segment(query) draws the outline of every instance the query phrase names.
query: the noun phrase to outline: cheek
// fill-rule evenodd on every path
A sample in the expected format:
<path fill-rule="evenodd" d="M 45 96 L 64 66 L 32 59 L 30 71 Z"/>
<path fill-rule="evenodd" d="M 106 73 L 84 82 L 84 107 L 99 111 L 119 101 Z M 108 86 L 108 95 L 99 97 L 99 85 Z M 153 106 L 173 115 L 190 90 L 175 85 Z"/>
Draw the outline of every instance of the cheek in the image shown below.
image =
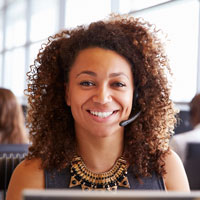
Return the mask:
<path fill-rule="evenodd" d="M 71 97 L 71 109 L 72 115 L 75 121 L 75 122 L 79 122 L 83 121 L 85 113 L 84 115 L 85 111 L 86 112 L 84 108 L 86 107 L 84 106 L 86 101 L 87 101 L 84 97 L 86 96 L 84 95 L 73 93 L 73 95 Z"/>
<path fill-rule="evenodd" d="M 126 111 L 126 113 L 127 111 L 129 115 L 132 109 L 133 95 L 131 94 L 125 94 L 127 95 L 122 95 L 120 101 L 124 104 L 122 104 L 124 108 Z"/>
<path fill-rule="evenodd" d="M 72 98 L 71 101 L 71 105 L 70 105 L 73 118 L 75 119 L 73 120 L 77 120 L 77 119 L 80 115 L 80 110 L 81 106 L 79 102 L 80 101 L 76 101 L 78 100 Z"/>
<path fill-rule="evenodd" d="M 85 97 L 87 96 L 83 94 L 78 92 L 73 92 L 70 99 L 71 108 L 72 112 L 80 112 L 80 109 L 81 111 L 83 107 L 85 102 L 87 101 Z"/>

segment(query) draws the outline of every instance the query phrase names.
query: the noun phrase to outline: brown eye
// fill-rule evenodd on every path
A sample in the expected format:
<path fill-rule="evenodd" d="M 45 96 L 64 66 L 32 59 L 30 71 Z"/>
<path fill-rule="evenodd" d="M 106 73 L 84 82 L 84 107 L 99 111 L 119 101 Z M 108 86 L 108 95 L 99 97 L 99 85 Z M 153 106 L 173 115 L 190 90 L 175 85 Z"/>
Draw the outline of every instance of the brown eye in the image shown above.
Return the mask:
<path fill-rule="evenodd" d="M 112 86 L 117 87 L 123 87 L 127 86 L 123 83 L 119 82 L 116 82 L 112 84 Z"/>
<path fill-rule="evenodd" d="M 83 81 L 79 83 L 81 84 L 79 85 L 89 87 L 89 86 L 93 86 L 96 85 L 92 82 L 90 81 Z"/>

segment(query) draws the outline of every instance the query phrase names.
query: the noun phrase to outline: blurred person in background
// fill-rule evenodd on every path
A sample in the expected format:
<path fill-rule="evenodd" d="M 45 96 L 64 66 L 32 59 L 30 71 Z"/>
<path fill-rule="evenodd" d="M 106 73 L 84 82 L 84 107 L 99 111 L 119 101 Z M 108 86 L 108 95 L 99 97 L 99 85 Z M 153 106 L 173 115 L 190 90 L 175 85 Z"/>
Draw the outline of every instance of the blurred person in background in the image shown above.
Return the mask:
<path fill-rule="evenodd" d="M 26 132 L 25 126 L 25 122 L 22 108 L 18 102 L 17 99 L 10 89 L 0 88 L 0 144 L 21 144 L 28 143 L 28 136 Z"/>
<path fill-rule="evenodd" d="M 193 143 L 195 142 L 200 143 L 200 94 L 196 94 L 190 103 L 190 121 L 193 128 L 193 130 L 186 132 L 173 136 L 170 142 L 170 144 L 173 150 L 179 155 L 183 162 L 185 164 L 187 149 L 187 144 L 189 143 Z"/>

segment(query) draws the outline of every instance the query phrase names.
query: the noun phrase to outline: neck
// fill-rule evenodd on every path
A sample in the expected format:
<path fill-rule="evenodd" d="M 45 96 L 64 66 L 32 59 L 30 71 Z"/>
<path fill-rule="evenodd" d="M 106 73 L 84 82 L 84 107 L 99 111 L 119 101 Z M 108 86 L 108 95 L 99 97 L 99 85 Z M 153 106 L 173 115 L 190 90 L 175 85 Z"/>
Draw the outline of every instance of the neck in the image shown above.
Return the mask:
<path fill-rule="evenodd" d="M 84 137 L 81 136 L 81 134 L 77 134 L 77 152 L 82 158 L 87 168 L 91 171 L 95 173 L 100 173 L 105 172 L 111 169 L 115 163 L 118 158 L 122 155 L 123 151 L 123 146 L 124 142 L 123 137 L 124 137 L 122 132 L 121 134 L 116 134 L 111 136 L 105 137 L 87 137 L 87 134 L 84 134 Z"/>

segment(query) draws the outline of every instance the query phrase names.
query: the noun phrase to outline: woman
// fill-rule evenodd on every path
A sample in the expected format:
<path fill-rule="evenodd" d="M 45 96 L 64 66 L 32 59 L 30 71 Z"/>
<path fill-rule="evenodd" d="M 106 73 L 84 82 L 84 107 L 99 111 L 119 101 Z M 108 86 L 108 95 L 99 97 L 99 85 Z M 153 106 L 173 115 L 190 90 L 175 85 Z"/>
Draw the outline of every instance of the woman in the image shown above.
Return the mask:
<path fill-rule="evenodd" d="M 0 88 L 0 144 L 19 144 L 28 143 L 28 136 L 25 130 L 25 123 L 22 108 L 19 104 L 14 94 L 8 89 L 4 88 Z"/>
<path fill-rule="evenodd" d="M 134 18 L 125 16 L 113 16 L 106 20 L 93 23 L 87 27 L 81 26 L 73 30 L 66 30 L 50 38 L 45 48 L 41 50 L 28 75 L 29 79 L 28 91 L 30 108 L 29 113 L 29 125 L 32 142 L 32 146 L 27 159 L 17 167 L 12 177 L 8 191 L 7 199 L 18 199 L 23 188 L 67 188 L 116 190 L 125 188 L 134 189 L 174 190 L 189 191 L 187 179 L 181 162 L 177 155 L 169 149 L 168 142 L 176 121 L 174 115 L 175 113 L 172 102 L 169 98 L 170 91 L 168 82 L 165 75 L 166 69 L 170 72 L 166 56 L 160 41 L 156 36 L 157 32 L 149 24 Z M 132 117 L 136 118 L 128 125 L 120 123 Z"/>

